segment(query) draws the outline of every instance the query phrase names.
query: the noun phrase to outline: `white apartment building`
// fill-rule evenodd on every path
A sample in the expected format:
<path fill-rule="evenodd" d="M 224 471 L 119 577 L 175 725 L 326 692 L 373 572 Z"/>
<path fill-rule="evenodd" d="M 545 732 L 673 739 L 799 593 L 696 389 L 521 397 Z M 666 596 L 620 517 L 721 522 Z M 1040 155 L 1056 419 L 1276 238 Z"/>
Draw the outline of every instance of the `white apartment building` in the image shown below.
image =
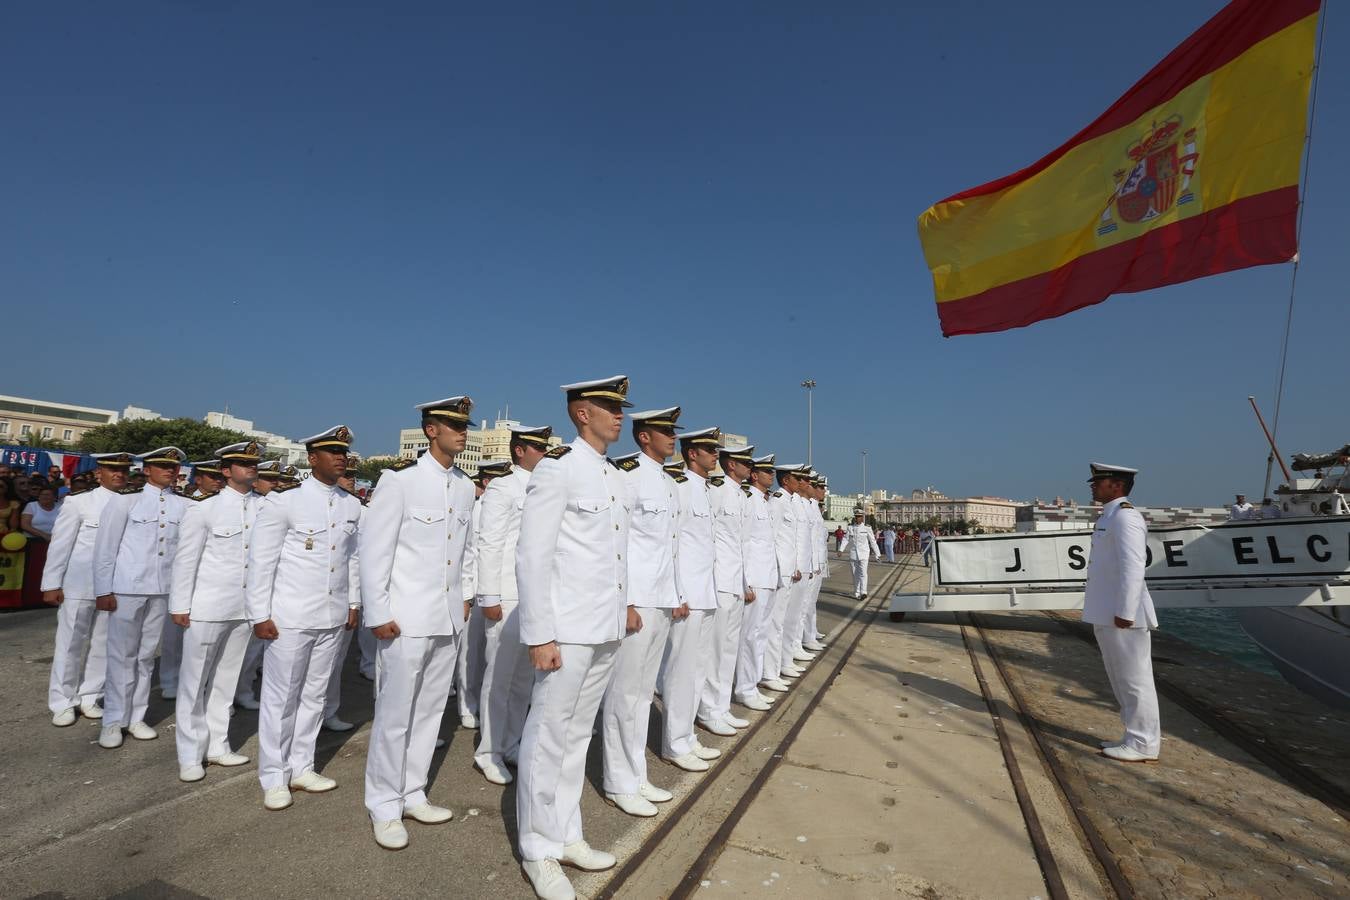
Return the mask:
<path fill-rule="evenodd" d="M 264 443 L 269 454 L 276 453 L 283 463 L 300 466 L 307 464 L 308 455 L 304 445 L 283 436 L 257 429 L 252 420 L 246 420 L 224 412 L 212 412 L 207 413 L 203 419 L 206 424 L 225 429 L 239 431 Z"/>
<path fill-rule="evenodd" d="M 456 463 L 468 476 L 476 474 L 481 463 L 485 461 L 507 460 L 511 458 L 509 447 L 512 427 L 520 427 L 521 423 L 515 420 L 498 417 L 490 428 L 485 420 L 479 423 L 479 428 L 469 430 L 465 451 L 458 457 Z M 399 458 L 415 458 L 430 445 L 419 425 L 418 427 L 401 429 L 399 433 L 398 454 Z M 557 434 L 549 439 L 549 447 L 562 445 L 563 441 Z"/>
<path fill-rule="evenodd" d="M 896 524 L 927 521 L 949 522 L 961 520 L 976 521 L 985 531 L 1013 531 L 1017 522 L 1017 509 L 1025 504 L 1004 498 L 981 496 L 965 498 L 950 498 L 932 486 L 912 491 L 909 498 L 894 497 L 874 502 L 877 518 L 884 523 Z"/>
<path fill-rule="evenodd" d="M 0 395 L 0 444 L 23 444 L 26 440 L 38 437 L 45 440 L 74 444 L 89 428 L 117 422 L 120 416 L 116 411 L 34 399 Z"/>

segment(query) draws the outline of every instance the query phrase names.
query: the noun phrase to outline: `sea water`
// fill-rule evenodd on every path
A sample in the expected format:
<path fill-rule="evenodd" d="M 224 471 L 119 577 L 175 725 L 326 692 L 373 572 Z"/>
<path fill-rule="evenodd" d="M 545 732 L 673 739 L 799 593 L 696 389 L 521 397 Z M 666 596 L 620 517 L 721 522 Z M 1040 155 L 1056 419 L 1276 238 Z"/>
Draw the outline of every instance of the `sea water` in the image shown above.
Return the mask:
<path fill-rule="evenodd" d="M 1280 678 L 1279 672 L 1241 626 L 1233 610 L 1225 608 L 1192 608 L 1188 609 L 1162 609 L 1157 611 L 1161 631 L 1202 648 L 1225 656 L 1247 668 Z"/>

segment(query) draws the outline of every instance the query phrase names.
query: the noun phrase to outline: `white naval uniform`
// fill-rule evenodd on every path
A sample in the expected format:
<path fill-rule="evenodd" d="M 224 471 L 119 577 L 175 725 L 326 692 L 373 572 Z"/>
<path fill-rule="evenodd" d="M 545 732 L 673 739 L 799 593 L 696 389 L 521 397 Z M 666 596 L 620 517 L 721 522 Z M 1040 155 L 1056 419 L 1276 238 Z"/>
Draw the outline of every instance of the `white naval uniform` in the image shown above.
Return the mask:
<path fill-rule="evenodd" d="M 182 660 L 178 685 L 175 737 L 180 768 L 195 765 L 230 752 L 228 733 L 231 706 L 250 632 L 245 615 L 246 566 L 253 526 L 261 496 L 252 492 L 242 493 L 227 485 L 219 492 L 189 505 L 180 528 L 179 544 L 173 567 L 169 613 L 189 615 L 189 627 L 182 630 Z"/>
<path fill-rule="evenodd" d="M 155 657 L 160 642 L 180 524 L 190 501 L 168 488 L 158 488 L 148 484 L 143 488 L 115 494 L 103 506 L 94 551 L 93 579 L 95 595 L 115 594 L 117 607 L 109 618 L 103 727 L 142 722 L 146 712 Z"/>
<path fill-rule="evenodd" d="M 1235 503 L 1229 506 L 1229 521 L 1240 521 L 1260 517 L 1251 503 L 1245 501 L 1242 503 Z"/>
<path fill-rule="evenodd" d="M 334 655 L 333 665 L 328 684 L 322 716 L 324 721 L 337 716 L 341 705 L 341 688 L 342 674 L 351 643 L 354 635 L 369 635 L 369 630 L 358 620 L 357 627 L 349 631 L 344 628 L 339 633 L 337 650 Z M 354 556 L 349 569 L 349 606 L 360 605 L 359 556 Z M 361 516 L 358 514 L 358 535 Z M 363 503 L 360 511 L 363 513 L 365 508 Z"/>
<path fill-rule="evenodd" d="M 854 591 L 855 599 L 868 592 L 868 564 L 873 556 L 880 557 L 880 552 L 871 528 L 866 524 L 850 524 L 846 526 L 846 533 L 841 545 L 841 551 L 847 550 L 853 571 Z"/>
<path fill-rule="evenodd" d="M 259 713 L 259 778 L 264 791 L 285 786 L 293 779 L 313 769 L 314 753 L 339 633 L 345 627 L 350 609 L 359 609 L 359 598 L 350 597 L 350 567 L 357 552 L 357 531 L 361 507 L 358 499 L 336 485 L 326 485 L 313 476 L 294 487 L 274 489 L 262 499 L 254 525 L 248 560 L 246 612 L 250 627 L 270 619 L 280 635 L 266 647 Z"/>
<path fill-rule="evenodd" d="M 42 591 L 62 589 L 64 598 L 57 614 L 57 629 L 49 684 L 48 705 L 54 714 L 84 703 L 93 704 L 102 698 L 106 667 L 108 613 L 96 611 L 93 582 L 94 547 L 102 508 L 115 493 L 101 486 L 95 489 L 66 497 L 52 531 L 41 582 Z"/>
<path fill-rule="evenodd" d="M 394 621 L 400 636 L 378 642 L 375 710 L 365 775 L 365 804 L 373 822 L 400 820 L 404 809 L 425 804 L 430 765 L 455 670 L 458 632 L 464 628 L 463 610 L 465 579 L 472 578 L 474 484 L 457 466 L 443 467 L 429 451 L 411 466 L 382 473 L 370 505 L 365 510 L 360 533 L 361 587 L 366 621 L 371 629 Z"/>
<path fill-rule="evenodd" d="M 477 592 L 475 578 L 468 578 L 464 584 L 464 601 L 470 604 L 468 616 L 457 637 L 458 644 L 455 679 L 454 684 L 459 715 L 478 717 L 480 710 L 480 700 L 485 660 L 486 624 L 482 609 L 472 602 Z M 481 518 L 481 496 L 473 505 L 471 516 L 474 536 L 478 535 Z"/>
<path fill-rule="evenodd" d="M 758 694 L 757 684 L 764 678 L 764 659 L 770 631 L 771 617 L 776 606 L 780 576 L 773 521 L 767 495 L 752 485 L 746 504 L 742 548 L 745 582 L 755 595 L 755 601 L 747 605 L 737 657 L 734 689 L 736 698 L 744 700 Z"/>
<path fill-rule="evenodd" d="M 634 494 L 632 519 L 627 544 L 628 598 L 643 622 L 640 631 L 625 638 L 616 655 L 613 676 L 604 697 L 602 719 L 604 791 L 610 794 L 635 794 L 648 779 L 646 753 L 650 712 L 658 673 L 672 623 L 673 610 L 680 604 L 676 581 L 679 502 L 676 481 L 663 470 L 662 464 L 644 453 L 637 456 L 637 466 L 623 476 L 631 483 Z"/>
<path fill-rule="evenodd" d="M 745 574 L 742 545 L 744 540 L 746 508 L 749 500 L 739 484 L 724 476 L 720 484 L 710 484 L 709 493 L 714 529 L 714 582 L 717 605 L 712 617 L 710 638 L 703 646 L 700 670 L 701 685 L 698 718 L 705 722 L 718 721 L 730 714 L 730 702 L 745 610 Z"/>
<path fill-rule="evenodd" d="M 817 607 L 828 565 L 827 536 L 825 522 L 818 502 L 808 498 L 807 520 L 811 530 L 811 544 L 812 564 L 814 576 L 809 586 L 807 601 L 804 605 L 801 633 L 799 640 L 803 643 L 815 641 L 817 632 Z"/>
<path fill-rule="evenodd" d="M 669 759 L 691 753 L 697 743 L 694 727 L 706 674 L 707 654 L 704 647 L 712 641 L 712 627 L 718 603 L 714 577 L 715 541 L 708 480 L 688 469 L 685 482 L 676 485 L 680 504 L 676 577 L 680 600 L 690 610 L 686 618 L 672 622 L 667 644 L 667 654 L 662 687 L 662 697 L 665 709 L 661 754 Z"/>
<path fill-rule="evenodd" d="M 792 611 L 793 601 L 799 594 L 799 587 L 805 580 L 805 569 L 810 563 L 799 556 L 800 543 L 796 534 L 801 525 L 799 507 L 793 502 L 791 494 L 780 488 L 769 494 L 768 502 L 774 534 L 775 550 L 779 566 L 779 578 L 774 607 L 767 621 L 766 648 L 763 659 L 762 680 L 778 679 L 785 663 L 791 662 L 792 652 L 785 653 L 785 636 L 788 614 Z M 802 579 L 794 582 L 793 575 L 799 573 Z"/>
<path fill-rule="evenodd" d="M 522 643 L 530 647 L 556 642 L 563 660 L 560 669 L 535 673 L 531 705 L 521 741 L 517 787 L 517 812 L 520 855 L 526 861 L 561 858 L 564 846 L 583 839 L 580 802 L 592 727 L 612 670 L 615 654 L 627 628 L 627 547 L 631 504 L 630 485 L 619 470 L 580 437 L 561 455 L 557 447 L 538 463 L 530 478 L 522 514 L 516 566 Z"/>
<path fill-rule="evenodd" d="M 535 675 L 526 649 L 520 640 L 519 596 L 515 571 L 522 512 L 531 471 L 514 466 L 510 474 L 491 480 L 480 499 L 480 527 L 475 540 L 477 607 L 501 607 L 502 618 L 495 622 L 484 620 L 484 672 L 479 707 L 480 740 L 474 755 L 480 766 L 497 765 L 516 760 Z"/>
<path fill-rule="evenodd" d="M 797 565 L 801 573 L 801 579 L 790 586 L 782 633 L 781 666 L 792 664 L 794 656 L 802 651 L 801 642 L 803 615 L 815 581 L 815 561 L 812 551 L 812 531 L 807 500 L 799 495 L 784 493 L 792 508 L 794 520 L 793 532 L 796 549 Z"/>
<path fill-rule="evenodd" d="M 1161 731 L 1158 701 L 1152 673 L 1150 631 L 1159 625 L 1145 579 L 1147 526 L 1141 514 L 1124 497 L 1106 503 L 1094 529 L 1084 592 L 1083 621 L 1093 624 L 1110 684 L 1121 709 L 1126 745 L 1144 754 L 1157 755 L 1160 749 Z M 1133 622 L 1129 628 L 1119 628 L 1113 623 L 1116 617 Z"/>

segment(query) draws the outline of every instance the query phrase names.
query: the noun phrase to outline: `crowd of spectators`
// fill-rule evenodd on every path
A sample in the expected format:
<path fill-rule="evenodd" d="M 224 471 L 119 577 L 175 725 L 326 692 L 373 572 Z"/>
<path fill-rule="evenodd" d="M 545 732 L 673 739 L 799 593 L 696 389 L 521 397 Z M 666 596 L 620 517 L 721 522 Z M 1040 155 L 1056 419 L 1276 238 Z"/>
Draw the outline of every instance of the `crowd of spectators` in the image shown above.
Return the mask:
<path fill-rule="evenodd" d="M 67 478 L 60 467 L 52 466 L 44 473 L 27 471 L 0 463 L 0 538 L 4 550 L 13 553 L 23 552 L 24 574 L 21 605 L 36 605 L 40 600 L 40 578 L 45 563 L 47 546 L 64 498 L 71 493 L 78 493 L 96 486 L 91 473 L 78 473 Z M 4 540 L 9 535 L 22 535 L 19 539 Z"/>

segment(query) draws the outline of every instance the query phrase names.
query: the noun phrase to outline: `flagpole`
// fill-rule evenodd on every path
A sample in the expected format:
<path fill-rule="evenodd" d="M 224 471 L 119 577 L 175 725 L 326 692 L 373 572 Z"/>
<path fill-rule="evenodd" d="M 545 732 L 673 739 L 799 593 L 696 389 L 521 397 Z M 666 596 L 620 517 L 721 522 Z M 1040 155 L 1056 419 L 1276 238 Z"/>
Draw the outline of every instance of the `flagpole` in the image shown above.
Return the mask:
<path fill-rule="evenodd" d="M 1328 0 L 1323 0 L 1319 16 L 1309 107 L 1308 129 L 1305 144 L 1302 187 L 1296 226 L 1296 250 L 1292 267 L 1289 299 L 1277 381 L 1275 402 L 1271 433 L 1272 454 L 1268 458 L 1262 497 L 1268 496 L 1274 458 L 1273 446 L 1279 430 L 1288 353 L 1295 302 L 1297 276 L 1300 263 L 1304 215 L 1306 211 L 1312 144 L 1322 56 Z"/>

